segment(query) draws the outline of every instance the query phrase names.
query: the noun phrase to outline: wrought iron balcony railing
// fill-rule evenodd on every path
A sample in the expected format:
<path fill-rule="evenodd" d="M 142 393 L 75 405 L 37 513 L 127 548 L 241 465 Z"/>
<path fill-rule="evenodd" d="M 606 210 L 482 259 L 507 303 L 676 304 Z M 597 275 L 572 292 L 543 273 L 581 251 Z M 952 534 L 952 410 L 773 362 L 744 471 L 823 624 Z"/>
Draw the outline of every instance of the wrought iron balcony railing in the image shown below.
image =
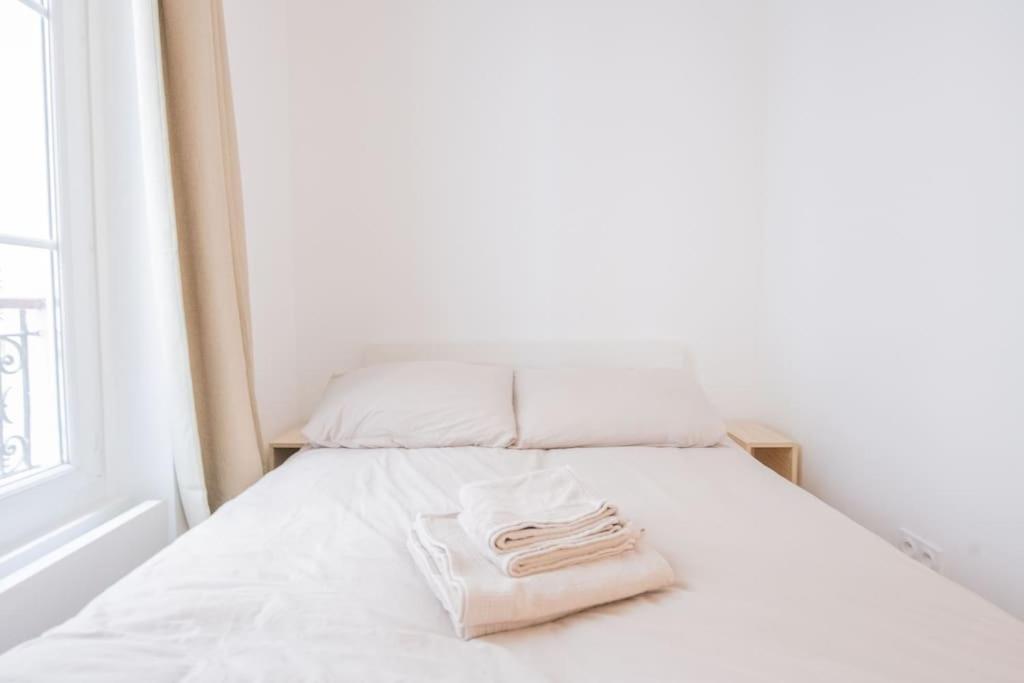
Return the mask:
<path fill-rule="evenodd" d="M 32 430 L 30 364 L 30 339 L 41 334 L 29 328 L 29 311 L 46 309 L 45 299 L 22 299 L 0 298 L 0 449 L 0 482 L 5 478 L 32 470 L 34 466 L 32 458 Z"/>

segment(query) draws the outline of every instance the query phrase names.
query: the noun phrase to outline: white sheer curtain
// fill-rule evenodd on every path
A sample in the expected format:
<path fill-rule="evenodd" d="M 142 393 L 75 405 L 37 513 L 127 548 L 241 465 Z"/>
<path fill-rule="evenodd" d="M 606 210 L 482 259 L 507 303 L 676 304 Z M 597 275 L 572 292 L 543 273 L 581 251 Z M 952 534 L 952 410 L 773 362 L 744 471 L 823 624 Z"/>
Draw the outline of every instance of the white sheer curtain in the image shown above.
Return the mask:
<path fill-rule="evenodd" d="M 101 340 L 104 384 L 105 443 L 112 489 L 180 502 L 177 527 L 195 525 L 210 516 L 198 433 L 183 304 L 161 56 L 159 14 L 156 0 L 91 1 L 89 6 L 97 237 Z"/>

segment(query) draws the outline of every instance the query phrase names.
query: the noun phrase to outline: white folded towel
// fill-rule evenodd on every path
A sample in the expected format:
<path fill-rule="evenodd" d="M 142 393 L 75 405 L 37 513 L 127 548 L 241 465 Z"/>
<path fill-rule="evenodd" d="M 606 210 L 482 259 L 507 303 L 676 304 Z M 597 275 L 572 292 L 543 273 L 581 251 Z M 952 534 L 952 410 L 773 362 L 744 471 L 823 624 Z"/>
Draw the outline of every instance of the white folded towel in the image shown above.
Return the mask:
<path fill-rule="evenodd" d="M 475 482 L 461 486 L 459 498 L 463 511 L 460 519 L 468 534 L 500 553 L 537 544 L 577 537 L 604 519 L 613 518 L 617 520 L 615 507 L 588 492 L 568 466 L 530 472 L 523 475 L 501 479 Z"/>
<path fill-rule="evenodd" d="M 674 579 L 672 570 L 662 556 L 641 541 L 634 550 L 601 560 L 522 578 L 510 578 L 482 556 L 452 513 L 441 515 L 418 515 L 407 540 L 410 552 L 433 591 L 448 613 L 458 636 L 467 639 L 546 622 L 597 605 L 622 599 L 670 585 Z"/>

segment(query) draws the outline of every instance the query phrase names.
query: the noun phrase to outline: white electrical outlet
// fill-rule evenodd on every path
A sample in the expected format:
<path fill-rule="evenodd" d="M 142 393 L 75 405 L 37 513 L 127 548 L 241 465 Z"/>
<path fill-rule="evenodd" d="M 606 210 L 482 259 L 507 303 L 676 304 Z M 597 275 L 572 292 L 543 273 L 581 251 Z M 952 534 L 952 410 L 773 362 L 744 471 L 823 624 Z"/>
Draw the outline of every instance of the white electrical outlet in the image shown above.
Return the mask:
<path fill-rule="evenodd" d="M 915 534 L 905 529 L 900 529 L 900 539 L 897 547 L 906 555 L 935 571 L 941 573 L 942 552 L 940 548 L 924 540 Z"/>

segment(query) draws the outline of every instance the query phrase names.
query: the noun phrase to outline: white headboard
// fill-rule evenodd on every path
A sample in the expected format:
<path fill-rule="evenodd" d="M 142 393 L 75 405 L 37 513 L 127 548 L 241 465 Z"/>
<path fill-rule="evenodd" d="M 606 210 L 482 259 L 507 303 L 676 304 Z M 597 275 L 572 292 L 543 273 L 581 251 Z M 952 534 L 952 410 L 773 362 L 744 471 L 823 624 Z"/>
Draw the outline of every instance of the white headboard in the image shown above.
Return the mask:
<path fill-rule="evenodd" d="M 672 341 L 619 341 L 615 342 L 547 342 L 376 344 L 364 346 L 362 358 L 363 365 L 387 362 L 419 360 L 442 360 L 536 367 L 612 367 L 635 368 L 672 368 L 693 370 L 690 354 L 683 343 Z"/>

